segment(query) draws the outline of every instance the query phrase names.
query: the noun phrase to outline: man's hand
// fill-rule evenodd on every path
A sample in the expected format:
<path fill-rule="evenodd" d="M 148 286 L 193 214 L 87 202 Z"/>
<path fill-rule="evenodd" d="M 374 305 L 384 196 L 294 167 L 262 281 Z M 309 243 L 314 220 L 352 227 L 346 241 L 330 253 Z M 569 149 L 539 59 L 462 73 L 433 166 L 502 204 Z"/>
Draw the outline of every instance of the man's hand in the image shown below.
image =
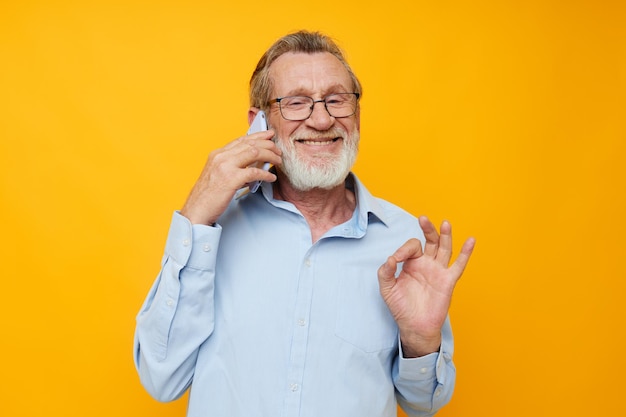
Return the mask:
<path fill-rule="evenodd" d="M 183 208 L 180 213 L 189 219 L 192 224 L 202 224 L 209 225 L 214 224 L 227 207 L 237 190 L 241 188 L 250 182 L 258 180 L 270 182 L 276 181 L 276 175 L 260 168 L 250 167 L 256 163 L 270 162 L 275 165 L 281 165 L 281 152 L 270 139 L 275 135 L 273 129 L 241 137 L 231 142 L 225 146 L 210 153 L 208 160 L 199 178 L 191 191 Z"/>
<path fill-rule="evenodd" d="M 454 288 L 466 267 L 475 244 L 475 238 L 469 238 L 464 244 L 459 255 L 453 264 L 449 266 L 452 254 L 452 237 L 450 224 L 446 221 L 441 224 L 441 237 L 435 227 L 426 217 L 422 216 L 419 221 L 424 233 L 426 241 L 423 251 L 419 240 L 411 239 L 398 249 L 378 270 L 378 276 L 381 294 L 399 327 L 402 347 L 405 357 L 417 357 L 438 351 L 441 341 L 441 330 L 448 313 Z M 403 263 L 401 272 L 395 276 L 398 263 Z"/>

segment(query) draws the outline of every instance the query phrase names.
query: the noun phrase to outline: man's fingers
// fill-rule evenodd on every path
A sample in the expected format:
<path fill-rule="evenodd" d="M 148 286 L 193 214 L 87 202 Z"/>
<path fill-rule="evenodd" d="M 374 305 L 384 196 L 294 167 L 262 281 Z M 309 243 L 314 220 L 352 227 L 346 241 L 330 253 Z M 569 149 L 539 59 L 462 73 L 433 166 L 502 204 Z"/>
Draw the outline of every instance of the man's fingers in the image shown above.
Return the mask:
<path fill-rule="evenodd" d="M 266 131 L 262 131 L 254 133 L 249 135 L 245 135 L 233 140 L 225 145 L 222 149 L 227 150 L 234 148 L 244 143 L 255 141 L 266 141 L 271 143 L 270 139 L 274 136 L 275 132 L 272 130 L 268 130 Z"/>
<path fill-rule="evenodd" d="M 418 258 L 423 255 L 421 242 L 413 237 L 406 242 L 392 255 L 397 262 L 404 262 L 409 259 L 414 258 Z"/>
<path fill-rule="evenodd" d="M 282 159 L 276 152 L 275 148 L 256 147 L 250 146 L 240 151 L 233 159 L 238 167 L 245 168 L 257 164 L 261 167 L 266 162 L 277 165 L 282 163 Z"/>
<path fill-rule="evenodd" d="M 472 236 L 465 241 L 460 253 L 455 261 L 450 268 L 453 271 L 456 278 L 458 280 L 464 271 L 468 263 L 475 246 L 476 240 Z"/>
<path fill-rule="evenodd" d="M 272 141 L 263 139 L 248 140 L 249 137 L 242 137 L 230 143 L 220 150 L 212 152 L 212 164 L 215 168 L 212 172 L 222 172 L 225 179 L 229 179 L 234 177 L 238 180 L 244 180 L 249 181 L 257 179 L 249 176 L 258 176 L 261 172 L 250 172 L 240 171 L 252 166 L 261 166 L 266 162 L 276 165 L 282 164 L 281 152 Z"/>
<path fill-rule="evenodd" d="M 435 227 L 429 219 L 425 216 L 421 216 L 419 219 L 419 222 L 425 237 L 426 241 L 424 247 L 424 255 L 434 257 L 436 256 L 439 245 L 439 235 Z"/>
<path fill-rule="evenodd" d="M 381 290 L 389 289 L 395 285 L 396 275 L 398 264 L 406 261 L 412 258 L 418 258 L 422 256 L 422 249 L 420 241 L 413 238 L 404 243 L 401 247 L 397 249 L 395 253 L 387 258 L 386 262 L 380 266 L 377 273 Z"/>
<path fill-rule="evenodd" d="M 395 285 L 395 274 L 397 267 L 398 261 L 392 256 L 390 256 L 385 263 L 380 266 L 377 273 L 378 275 L 379 285 L 382 293 L 391 288 Z"/>
<path fill-rule="evenodd" d="M 436 260 L 443 266 L 448 267 L 452 254 L 452 233 L 451 224 L 447 221 L 443 220 L 440 230 L 441 232 L 439 240 L 439 246 L 437 251 Z"/>

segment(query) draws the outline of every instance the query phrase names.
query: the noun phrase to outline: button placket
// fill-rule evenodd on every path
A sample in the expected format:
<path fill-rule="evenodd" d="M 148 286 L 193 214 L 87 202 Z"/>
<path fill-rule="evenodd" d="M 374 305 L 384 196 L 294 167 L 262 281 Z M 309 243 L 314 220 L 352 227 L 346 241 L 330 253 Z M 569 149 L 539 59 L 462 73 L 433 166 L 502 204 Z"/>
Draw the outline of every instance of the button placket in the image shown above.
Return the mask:
<path fill-rule="evenodd" d="M 287 387 L 288 396 L 285 403 L 285 414 L 289 415 L 299 410 L 304 376 L 304 364 L 306 359 L 308 343 L 310 319 L 310 314 L 313 290 L 314 272 L 314 260 L 309 253 L 302 260 L 298 278 L 295 310 L 294 308 L 293 335 L 292 340 L 288 375 L 287 376 Z"/>

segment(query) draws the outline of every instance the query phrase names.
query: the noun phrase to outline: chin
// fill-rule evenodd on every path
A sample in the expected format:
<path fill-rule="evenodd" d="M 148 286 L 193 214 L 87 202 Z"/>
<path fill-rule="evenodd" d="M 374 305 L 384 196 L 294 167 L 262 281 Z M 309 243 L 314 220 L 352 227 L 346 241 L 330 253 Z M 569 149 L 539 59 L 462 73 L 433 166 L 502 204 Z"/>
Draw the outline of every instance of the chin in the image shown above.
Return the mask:
<path fill-rule="evenodd" d="M 326 160 L 325 163 L 308 164 L 302 161 L 297 160 L 293 161 L 283 159 L 283 170 L 293 187 L 300 191 L 308 191 L 314 189 L 323 189 L 327 190 L 332 189 L 343 184 L 354 162 L 355 156 L 348 152 L 342 152 L 342 154 L 331 160 Z"/>
<path fill-rule="evenodd" d="M 355 132 L 344 141 L 344 145 L 338 154 L 331 154 L 319 155 L 315 158 L 309 158 L 298 154 L 294 147 L 287 146 L 280 140 L 276 141 L 277 146 L 281 149 L 282 153 L 283 162 L 280 168 L 282 172 L 286 175 L 293 188 L 299 191 L 309 191 L 313 189 L 320 189 L 329 190 L 334 188 L 343 184 L 351 169 L 354 164 L 358 152 L 359 132 Z"/>

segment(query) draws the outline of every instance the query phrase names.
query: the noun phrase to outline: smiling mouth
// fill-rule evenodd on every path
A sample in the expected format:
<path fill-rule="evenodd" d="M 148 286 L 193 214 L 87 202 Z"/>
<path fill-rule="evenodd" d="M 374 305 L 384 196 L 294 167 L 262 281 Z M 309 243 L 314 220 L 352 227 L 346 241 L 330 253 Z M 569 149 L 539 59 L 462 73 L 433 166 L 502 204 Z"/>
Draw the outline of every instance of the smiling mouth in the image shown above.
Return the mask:
<path fill-rule="evenodd" d="M 310 140 L 306 139 L 296 140 L 296 142 L 307 145 L 318 146 L 325 146 L 330 145 L 336 142 L 342 138 L 338 137 L 337 137 L 329 140 Z"/>

